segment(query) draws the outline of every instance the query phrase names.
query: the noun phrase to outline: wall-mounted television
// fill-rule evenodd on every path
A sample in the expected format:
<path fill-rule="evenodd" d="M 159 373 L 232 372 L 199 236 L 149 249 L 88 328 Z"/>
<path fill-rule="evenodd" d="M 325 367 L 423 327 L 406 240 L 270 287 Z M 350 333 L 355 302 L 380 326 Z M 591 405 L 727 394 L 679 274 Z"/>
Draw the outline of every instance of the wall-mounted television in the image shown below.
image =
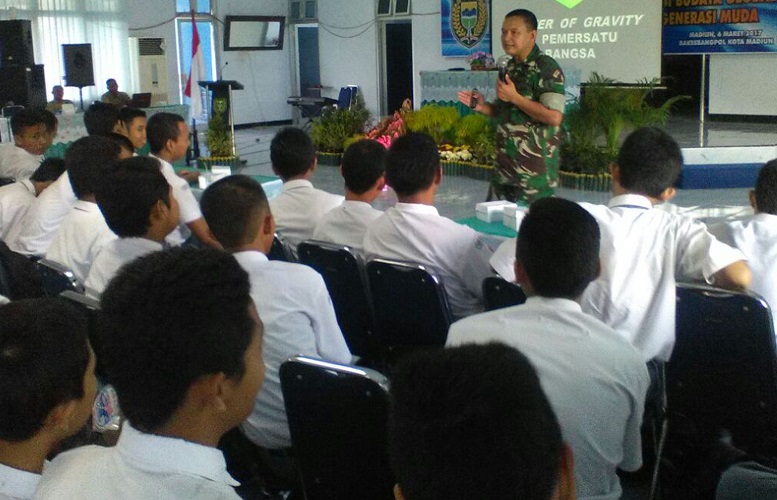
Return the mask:
<path fill-rule="evenodd" d="M 225 16 L 224 51 L 261 50 L 281 50 L 283 45 L 285 18 L 281 16 Z"/>

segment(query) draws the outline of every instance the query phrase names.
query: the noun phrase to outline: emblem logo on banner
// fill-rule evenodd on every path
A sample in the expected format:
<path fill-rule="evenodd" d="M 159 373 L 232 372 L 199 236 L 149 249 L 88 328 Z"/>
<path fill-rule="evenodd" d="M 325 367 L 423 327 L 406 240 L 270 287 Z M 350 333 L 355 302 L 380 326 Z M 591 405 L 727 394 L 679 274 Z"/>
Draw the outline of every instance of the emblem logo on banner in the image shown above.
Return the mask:
<path fill-rule="evenodd" d="M 584 0 L 556 0 L 557 2 L 566 7 L 570 9 L 574 8 L 576 6 L 582 2 Z"/>
<path fill-rule="evenodd" d="M 486 34 L 488 22 L 488 8 L 486 0 L 453 0 L 451 7 L 450 23 L 451 31 L 454 37 L 459 43 L 468 48 L 471 48 L 480 42 Z"/>

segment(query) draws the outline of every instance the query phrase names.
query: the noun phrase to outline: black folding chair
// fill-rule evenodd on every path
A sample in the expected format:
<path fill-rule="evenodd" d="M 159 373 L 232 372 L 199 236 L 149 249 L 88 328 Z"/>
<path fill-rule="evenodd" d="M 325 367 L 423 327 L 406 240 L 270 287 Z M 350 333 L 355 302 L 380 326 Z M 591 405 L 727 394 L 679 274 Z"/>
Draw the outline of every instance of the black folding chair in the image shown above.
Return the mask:
<path fill-rule="evenodd" d="M 296 262 L 293 252 L 289 245 L 284 241 L 282 237 L 277 234 L 275 234 L 270 251 L 267 257 L 269 260 L 273 260 L 289 262 Z"/>
<path fill-rule="evenodd" d="M 42 278 L 44 291 L 48 297 L 56 297 L 66 290 L 71 290 L 80 294 L 84 294 L 85 290 L 83 285 L 69 268 L 56 262 L 44 258 L 39 260 L 35 263 L 36 267 Z"/>
<path fill-rule="evenodd" d="M 498 276 L 492 276 L 484 279 L 482 286 L 486 311 L 490 311 L 525 303 L 526 297 L 522 289 L 518 284 L 509 282 Z"/>
<path fill-rule="evenodd" d="M 294 451 L 300 471 L 306 500 L 329 500 L 354 499 L 389 500 L 393 498 L 394 479 L 388 460 L 386 433 L 388 405 L 387 379 L 374 370 L 347 365 L 340 365 L 297 355 L 281 365 L 280 378 Z"/>
<path fill-rule="evenodd" d="M 352 354 L 362 358 L 362 362 L 371 365 L 375 364 L 380 357 L 379 342 L 375 333 L 371 307 L 361 257 L 349 247 L 325 242 L 308 240 L 298 244 L 297 252 L 299 262 L 310 266 L 321 274 L 329 291 L 341 330 Z"/>

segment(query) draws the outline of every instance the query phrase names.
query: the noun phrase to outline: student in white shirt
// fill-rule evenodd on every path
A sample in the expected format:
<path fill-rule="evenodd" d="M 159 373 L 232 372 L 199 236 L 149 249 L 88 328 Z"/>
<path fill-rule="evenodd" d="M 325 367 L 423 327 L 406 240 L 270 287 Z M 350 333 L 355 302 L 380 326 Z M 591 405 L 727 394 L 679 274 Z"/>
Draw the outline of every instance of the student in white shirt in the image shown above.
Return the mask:
<path fill-rule="evenodd" d="M 58 158 L 49 158 L 44 160 L 29 179 L 22 180 L 0 188 L 0 240 L 7 241 L 12 228 L 22 220 L 36 198 L 65 172 L 65 161 Z"/>
<path fill-rule="evenodd" d="M 103 171 L 119 158 L 120 150 L 118 143 L 109 138 L 100 136 L 90 136 L 77 140 L 67 151 L 66 161 L 70 182 L 78 200 L 69 214 L 63 221 L 45 255 L 47 259 L 60 263 L 70 269 L 81 282 L 85 280 L 94 259 L 106 243 L 117 238 L 107 225 L 95 201 L 95 192 Z"/>
<path fill-rule="evenodd" d="M 298 244 L 305 240 L 311 239 L 316 226 L 325 213 L 341 205 L 344 199 L 342 196 L 333 194 L 314 188 L 310 179 L 317 166 L 317 159 L 312 141 L 305 132 L 298 128 L 288 127 L 279 131 L 272 140 L 270 149 L 273 172 L 283 180 L 282 192 L 269 203 L 280 235 L 295 251 Z"/>
<path fill-rule="evenodd" d="M 709 226 L 710 232 L 724 242 L 740 250 L 747 259 L 753 275 L 752 290 L 764 297 L 771 309 L 776 331 L 777 333 L 777 160 L 772 160 L 764 165 L 760 170 L 754 190 L 749 191 L 749 201 L 755 212 L 750 218 Z"/>
<path fill-rule="evenodd" d="M 46 458 L 62 440 L 81 430 L 90 415 L 97 387 L 94 371 L 95 357 L 88 343 L 88 320 L 82 313 L 62 299 L 45 298 L 15 301 L 0 307 L 0 428 L 0 499 L 31 499 L 37 487 Z"/>
<path fill-rule="evenodd" d="M 747 288 L 751 282 L 751 273 L 740 252 L 720 242 L 709 233 L 705 225 L 688 217 L 654 209 L 654 205 L 670 199 L 676 194 L 674 185 L 682 169 L 682 155 L 678 144 L 665 132 L 657 128 L 645 127 L 635 131 L 627 137 L 620 150 L 617 162 L 611 166 L 614 196 L 607 205 L 580 204 L 596 218 L 601 230 L 601 276 L 588 287 L 581 299 L 582 310 L 600 319 L 627 338 L 642 354 L 646 361 L 654 358 L 667 362 L 673 349 L 675 337 L 675 293 L 677 280 L 701 280 L 725 288 Z"/>
<path fill-rule="evenodd" d="M 12 178 L 17 181 L 29 178 L 40 164 L 43 158 L 43 154 L 50 143 L 46 124 L 46 120 L 41 111 L 28 108 L 25 108 L 11 117 L 11 126 L 14 142 L 0 145 L 0 177 Z"/>
<path fill-rule="evenodd" d="M 275 228 L 273 218 L 264 192 L 260 184 L 246 176 L 234 175 L 218 181 L 206 189 L 201 200 L 202 210 L 215 237 L 237 260 L 248 273 L 251 281 L 251 295 L 265 327 L 264 360 L 267 370 L 265 383 L 256 400 L 253 412 L 242 426 L 242 430 L 251 441 L 266 449 L 281 449 L 290 447 L 291 443 L 279 377 L 279 366 L 291 356 L 299 354 L 317 357 L 338 363 L 350 363 L 351 355 L 338 325 L 332 303 L 323 279 L 316 271 L 304 265 L 278 261 L 269 261 L 266 256 L 271 247 Z"/>
<path fill-rule="evenodd" d="M 121 499 L 159 498 L 188 500 L 199 499 L 239 499 L 233 488 L 239 484 L 228 473 L 223 455 L 216 447 L 222 435 L 242 422 L 251 410 L 256 393 L 263 381 L 262 344 L 262 323 L 251 300 L 248 276 L 231 255 L 212 249 L 175 249 L 144 256 L 126 265 L 111 282 L 101 297 L 101 322 L 104 334 L 101 354 L 109 371 L 125 420 L 118 442 L 114 447 L 86 446 L 66 452 L 56 457 L 47 468 L 38 489 L 38 498 Z"/>
<path fill-rule="evenodd" d="M 145 254 L 162 250 L 165 237 L 176 228 L 180 217 L 178 204 L 167 181 L 160 171 L 159 161 L 151 157 L 133 157 L 119 162 L 105 171 L 95 193 L 98 206 L 108 226 L 119 238 L 106 244 L 95 258 L 84 283 L 88 294 L 98 297 L 123 265 Z"/>
<path fill-rule="evenodd" d="M 645 362 L 631 344 L 598 319 L 584 313 L 576 301 L 599 272 L 599 228 L 593 217 L 574 202 L 558 198 L 544 198 L 534 202 L 521 224 L 514 267 L 518 282 L 529 298 L 524 304 L 468 317 L 451 325 L 446 345 L 455 346 L 470 343 L 502 342 L 521 351 L 534 366 L 544 390 L 558 418 L 565 441 L 571 446 L 575 459 L 575 478 L 580 498 L 618 500 L 622 493 L 616 470 L 637 471 L 642 465 L 640 430 L 649 378 Z"/>
<path fill-rule="evenodd" d="M 386 167 L 386 181 L 397 193 L 398 203 L 373 222 L 366 234 L 363 245 L 366 259 L 380 258 L 418 263 L 431 268 L 440 276 L 446 291 L 453 316 L 459 318 L 483 311 L 482 281 L 492 274 L 489 261 L 494 250 L 484 243 L 476 231 L 439 215 L 434 205 L 434 198 L 442 179 L 442 173 L 437 146 L 432 138 L 425 134 L 409 133 L 395 140 L 388 153 Z"/>
<path fill-rule="evenodd" d="M 131 142 L 135 151 L 141 149 L 147 143 L 147 135 L 146 131 L 147 125 L 147 117 L 146 112 L 141 109 L 128 107 L 120 108 L 119 115 L 124 127 L 124 131 Z"/>
<path fill-rule="evenodd" d="M 187 180 L 177 175 L 172 167 L 172 163 L 185 157 L 189 142 L 189 128 L 181 116 L 171 113 L 157 113 L 148 120 L 146 132 L 152 155 L 160 160 L 162 173 L 172 187 L 174 195 L 180 206 L 180 226 L 165 239 L 170 245 L 180 245 L 184 243 L 190 231 L 204 245 L 215 248 L 220 248 L 219 244 L 213 239 L 203 218 L 197 201 L 192 192 Z"/>
<path fill-rule="evenodd" d="M 373 140 L 364 139 L 350 145 L 345 152 L 340 170 L 345 182 L 345 201 L 339 206 L 326 213 L 317 224 L 311 239 L 349 246 L 361 254 L 364 236 L 368 227 L 383 213 L 373 208 L 371 204 L 381 193 L 385 185 L 384 175 L 386 151 L 383 145 Z"/>

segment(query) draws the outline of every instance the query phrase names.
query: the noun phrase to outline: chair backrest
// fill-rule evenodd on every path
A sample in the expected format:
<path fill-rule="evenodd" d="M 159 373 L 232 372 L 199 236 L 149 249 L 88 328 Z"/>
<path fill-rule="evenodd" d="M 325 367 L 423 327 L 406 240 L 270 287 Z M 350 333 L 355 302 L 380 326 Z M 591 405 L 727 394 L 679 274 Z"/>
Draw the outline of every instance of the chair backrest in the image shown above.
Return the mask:
<path fill-rule="evenodd" d="M 14 298 L 14 293 L 11 276 L 8 271 L 4 262 L 0 258 L 0 295 L 4 296 L 10 300 Z"/>
<path fill-rule="evenodd" d="M 341 330 L 352 354 L 371 360 L 376 360 L 379 355 L 378 348 L 379 344 L 375 334 L 371 307 L 361 257 L 349 247 L 325 242 L 309 240 L 298 244 L 297 253 L 299 262 L 310 266 L 321 274 L 329 291 Z"/>
<path fill-rule="evenodd" d="M 766 302 L 758 295 L 748 292 L 734 292 L 696 284 L 677 284 L 676 343 L 670 360 L 666 366 L 667 405 L 671 423 L 672 415 L 679 415 L 690 420 L 701 433 L 713 433 L 722 427 L 731 431 L 737 444 L 752 443 L 758 445 L 766 436 L 777 437 L 777 357 L 771 312 Z"/>
<path fill-rule="evenodd" d="M 525 303 L 526 297 L 522 289 L 518 284 L 509 282 L 498 276 L 492 276 L 484 279 L 482 286 L 486 311 L 490 311 Z"/>
<path fill-rule="evenodd" d="M 280 366 L 280 377 L 292 442 L 307 500 L 363 499 L 388 500 L 393 498 L 392 491 L 394 480 L 388 461 L 387 442 L 388 380 L 379 373 L 369 369 L 331 363 L 297 355 Z"/>
<path fill-rule="evenodd" d="M 20 105 L 9 105 L 3 107 L 1 111 L 2 116 L 8 118 L 12 117 L 16 114 L 24 109 L 24 106 Z"/>
<path fill-rule="evenodd" d="M 5 242 L 0 241 L 0 264 L 5 272 L 5 278 L 1 285 L 3 289 L 1 293 L 11 300 L 42 297 L 46 295 L 44 291 L 42 278 L 39 273 L 36 266 L 31 259 L 10 249 Z"/>
<path fill-rule="evenodd" d="M 44 290 L 47 296 L 52 297 L 58 297 L 63 291 L 70 290 L 82 294 L 86 291 L 83 285 L 69 268 L 56 262 L 44 258 L 39 260 L 35 263 L 38 271 L 42 277 Z"/>
<path fill-rule="evenodd" d="M 366 266 L 368 278 L 375 314 L 375 324 L 382 342 L 388 349 L 443 346 L 447 338 L 447 333 L 452 320 L 446 293 L 441 281 L 434 272 L 418 264 L 377 259 L 368 262 Z"/>
<path fill-rule="evenodd" d="M 270 251 L 267 257 L 269 260 L 273 260 L 289 262 L 295 262 L 296 260 L 290 247 L 278 234 L 275 234 Z"/>
<path fill-rule="evenodd" d="M 358 86 L 352 86 L 341 87 L 338 98 L 337 105 L 338 109 L 348 109 L 354 102 L 356 98 L 358 91 Z"/>

